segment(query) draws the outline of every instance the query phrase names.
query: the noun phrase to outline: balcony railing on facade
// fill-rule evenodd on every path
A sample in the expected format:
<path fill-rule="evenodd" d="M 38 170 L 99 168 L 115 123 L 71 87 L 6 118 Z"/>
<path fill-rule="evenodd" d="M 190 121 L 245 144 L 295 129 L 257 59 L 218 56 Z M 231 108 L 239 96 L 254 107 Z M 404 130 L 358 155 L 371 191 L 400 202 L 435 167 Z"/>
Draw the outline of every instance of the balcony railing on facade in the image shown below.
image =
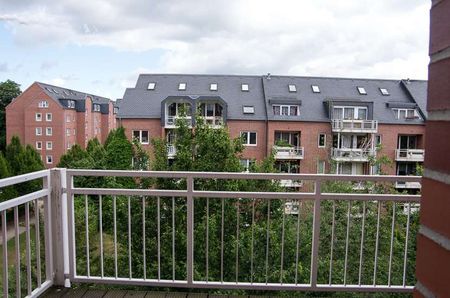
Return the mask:
<path fill-rule="evenodd" d="M 202 119 L 205 121 L 205 125 L 206 124 L 213 128 L 219 128 L 223 126 L 224 124 L 224 120 L 222 116 L 206 116 L 201 118 Z"/>
<path fill-rule="evenodd" d="M 120 285 L 252 290 L 263 290 L 393 292 L 412 292 L 415 283 L 414 272 L 414 251 L 418 217 L 409 211 L 413 205 L 417 210 L 421 196 L 386 192 L 372 193 L 377 183 L 383 188 L 398 181 L 419 182 L 422 177 L 327 175 L 315 174 L 221 173 L 79 170 L 53 169 L 0 180 L 0 190 L 33 180 L 42 181 L 42 189 L 0 203 L 3 272 L 2 287 L 3 298 L 11 295 L 37 297 L 53 285 L 70 286 L 71 282 Z M 305 192 L 229 190 L 220 181 L 240 181 L 300 180 L 310 185 Z M 129 179 L 155 178 L 176 181 L 176 190 L 156 187 L 130 189 L 89 187 L 82 184 L 89 177 L 98 182 L 100 178 Z M 370 192 L 343 193 L 339 192 L 327 193 L 329 183 L 356 181 L 370 183 Z M 210 179 L 217 188 L 213 190 L 202 190 L 201 184 Z M 25 238 L 20 237 L 21 225 L 25 230 Z M 6 245 L 10 233 L 12 245 Z M 288 205 L 295 208 L 286 213 Z"/>
<path fill-rule="evenodd" d="M 168 144 L 167 147 L 167 156 L 170 160 L 171 159 L 175 158 L 176 154 L 176 146 L 172 144 Z"/>
<path fill-rule="evenodd" d="M 186 125 L 191 126 L 192 126 L 192 117 L 190 116 L 183 117 L 177 116 L 166 116 L 166 119 L 165 128 L 176 128 L 177 122 L 178 121 L 185 121 Z"/>
<path fill-rule="evenodd" d="M 331 156 L 333 160 L 337 161 L 358 162 L 368 162 L 370 157 L 375 155 L 375 150 L 358 148 L 332 148 Z"/>
<path fill-rule="evenodd" d="M 377 133 L 378 129 L 378 120 L 369 120 L 349 119 L 331 119 L 332 127 L 332 132 L 355 133 Z"/>
<path fill-rule="evenodd" d="M 397 148 L 395 157 L 396 156 L 395 160 L 397 161 L 416 162 L 423 162 L 424 160 L 424 152 L 426 152 L 422 149 L 398 149 Z"/>
<path fill-rule="evenodd" d="M 421 189 L 421 183 L 419 182 L 413 182 L 399 181 L 395 183 L 395 188 L 400 189 Z"/>
<path fill-rule="evenodd" d="M 275 145 L 274 144 L 273 149 L 275 153 L 275 159 L 284 160 L 290 160 L 303 159 L 304 157 L 304 147 L 284 146 L 279 146 Z"/>

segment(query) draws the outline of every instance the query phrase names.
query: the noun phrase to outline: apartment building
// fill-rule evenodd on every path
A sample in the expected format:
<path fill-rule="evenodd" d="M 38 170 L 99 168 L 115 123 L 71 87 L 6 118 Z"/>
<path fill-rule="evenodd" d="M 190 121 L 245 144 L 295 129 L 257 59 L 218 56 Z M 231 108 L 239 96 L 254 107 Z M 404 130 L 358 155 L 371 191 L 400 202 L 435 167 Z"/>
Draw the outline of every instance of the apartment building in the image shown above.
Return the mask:
<path fill-rule="evenodd" d="M 75 144 L 85 147 L 90 139 L 97 137 L 102 142 L 104 142 L 110 130 L 116 127 L 113 102 L 106 98 L 82 92 L 38 82 L 35 82 L 9 104 L 6 108 L 6 131 L 8 143 L 13 136 L 18 136 L 22 143 L 31 145 L 40 153 L 45 166 L 49 168 L 55 167 L 63 154 Z"/>
<path fill-rule="evenodd" d="M 260 160 L 274 152 L 278 171 L 289 173 L 303 173 L 376 174 L 380 170 L 369 162 L 377 156 L 385 155 L 393 161 L 392 166 L 386 169 L 387 174 L 413 175 L 424 158 L 424 126 L 427 115 L 425 110 L 427 81 L 280 76 L 198 75 L 142 74 L 138 79 L 135 87 L 127 89 L 119 105 L 118 119 L 125 128 L 130 139 L 137 138 L 145 148 L 149 148 L 151 138 L 166 138 L 168 142 L 168 153 L 170 158 L 177 158 L 173 144 L 175 123 L 182 110 L 186 111 L 185 120 L 192 124 L 194 111 L 198 111 L 212 127 L 225 125 L 233 138 L 242 136 L 245 146 L 242 162 L 247 168 L 254 160 Z M 398 188 L 417 188 L 421 185 L 399 183 Z M 285 186 L 300 187 L 294 181 L 285 181 Z"/>

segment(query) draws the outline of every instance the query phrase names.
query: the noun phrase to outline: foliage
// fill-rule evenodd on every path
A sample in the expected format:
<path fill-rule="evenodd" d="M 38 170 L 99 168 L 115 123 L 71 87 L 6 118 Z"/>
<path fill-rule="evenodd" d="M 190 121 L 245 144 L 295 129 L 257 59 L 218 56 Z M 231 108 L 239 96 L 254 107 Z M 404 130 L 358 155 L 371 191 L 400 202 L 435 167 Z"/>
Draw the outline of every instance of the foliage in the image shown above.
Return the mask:
<path fill-rule="evenodd" d="M 5 81 L 0 83 L 0 151 L 4 151 L 6 144 L 6 124 L 5 109 L 8 104 L 15 98 L 21 94 L 20 85 L 15 82 L 10 80 Z"/>

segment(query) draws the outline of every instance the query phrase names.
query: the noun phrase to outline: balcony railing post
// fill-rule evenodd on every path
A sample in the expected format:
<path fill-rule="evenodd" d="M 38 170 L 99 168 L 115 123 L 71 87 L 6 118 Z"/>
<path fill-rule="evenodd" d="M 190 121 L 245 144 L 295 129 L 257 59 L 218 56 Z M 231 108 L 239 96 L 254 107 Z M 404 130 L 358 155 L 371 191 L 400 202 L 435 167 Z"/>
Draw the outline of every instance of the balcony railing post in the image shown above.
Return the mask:
<path fill-rule="evenodd" d="M 194 239 L 194 204 L 193 199 L 194 181 L 192 176 L 188 176 L 186 180 L 187 186 L 187 198 L 186 196 L 187 202 L 187 282 L 190 286 L 193 282 L 193 269 L 194 247 L 193 243 Z"/>
<path fill-rule="evenodd" d="M 319 246 L 320 233 L 321 201 L 321 180 L 315 180 L 315 194 L 314 205 L 313 224 L 312 247 L 311 266 L 311 270 L 310 281 L 312 287 L 316 287 L 317 283 L 318 262 Z"/>
<path fill-rule="evenodd" d="M 52 253 L 51 257 L 53 260 L 53 281 L 54 285 L 64 286 L 65 282 L 65 263 L 64 234 L 64 228 L 68 225 L 63 221 L 68 217 L 63 214 L 62 195 L 65 190 L 62 186 L 62 169 L 52 169 L 50 173 L 51 189 L 50 206 L 51 204 L 51 217 Z"/>

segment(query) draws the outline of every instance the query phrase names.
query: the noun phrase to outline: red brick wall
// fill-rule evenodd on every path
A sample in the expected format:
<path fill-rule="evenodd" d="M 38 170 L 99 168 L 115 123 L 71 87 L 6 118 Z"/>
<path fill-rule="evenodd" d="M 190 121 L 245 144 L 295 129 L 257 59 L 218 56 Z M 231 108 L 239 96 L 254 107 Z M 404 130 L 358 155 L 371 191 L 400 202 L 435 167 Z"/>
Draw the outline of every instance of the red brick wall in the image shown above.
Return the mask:
<path fill-rule="evenodd" d="M 414 296 L 419 297 L 430 295 L 437 297 L 450 297 L 450 195 L 450 159 L 448 155 L 450 151 L 450 85 L 448 81 L 450 74 L 450 0 L 434 1 L 431 9 L 430 44 L 430 56 L 428 94 L 428 120 L 426 130 L 427 139 L 425 147 L 426 152 L 424 177 L 422 185 L 422 195 L 420 220 L 421 228 L 419 233 L 416 263 L 416 270 L 417 280 Z"/>
<path fill-rule="evenodd" d="M 150 140 L 154 138 L 160 138 L 164 136 L 162 127 L 161 126 L 161 119 L 120 119 L 117 124 L 118 126 L 122 125 L 125 129 L 125 133 L 127 137 L 131 142 L 132 138 L 132 130 L 145 130 L 149 131 L 149 138 Z M 151 148 L 151 144 L 146 145 L 142 145 L 142 147 L 151 153 L 152 152 Z"/>
<path fill-rule="evenodd" d="M 257 146 L 246 146 L 242 155 L 242 158 L 247 159 L 254 159 L 261 160 L 265 158 L 266 144 L 266 126 L 265 121 L 248 121 L 232 120 L 227 121 L 227 125 L 231 138 L 235 138 L 239 137 L 242 131 L 249 131 L 257 133 Z"/>

